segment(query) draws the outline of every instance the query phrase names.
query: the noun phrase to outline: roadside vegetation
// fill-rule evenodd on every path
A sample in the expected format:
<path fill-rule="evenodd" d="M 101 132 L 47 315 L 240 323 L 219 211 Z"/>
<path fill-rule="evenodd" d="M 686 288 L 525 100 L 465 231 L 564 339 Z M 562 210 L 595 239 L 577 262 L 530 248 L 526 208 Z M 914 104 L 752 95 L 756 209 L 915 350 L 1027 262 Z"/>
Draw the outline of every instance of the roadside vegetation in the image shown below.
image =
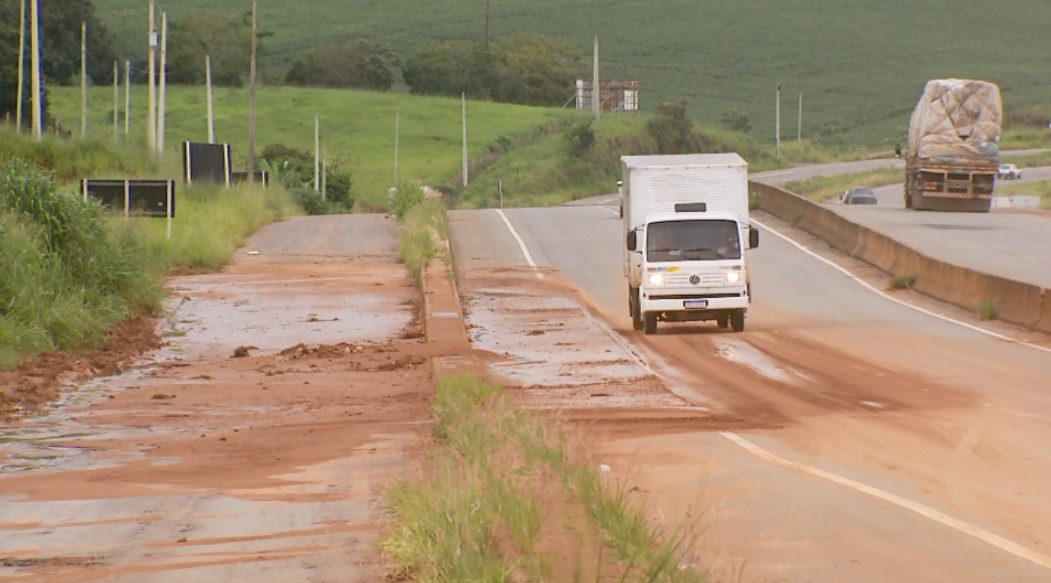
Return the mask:
<path fill-rule="evenodd" d="M 300 212 L 285 189 L 278 187 L 268 189 L 244 187 L 228 189 L 204 185 L 177 192 L 178 210 L 168 239 L 168 225 L 164 219 L 109 217 L 97 204 L 85 202 L 74 183 L 60 183 L 61 173 L 39 167 L 60 159 L 59 168 L 75 168 L 89 174 L 106 171 L 113 160 L 119 160 L 118 171 L 134 175 L 151 171 L 153 163 L 100 144 L 86 145 L 52 139 L 39 143 L 0 129 L 0 275 L 0 369 L 11 369 L 23 360 L 46 351 L 78 352 L 100 346 L 107 329 L 123 319 L 158 314 L 164 297 L 163 277 L 172 272 L 210 271 L 221 267 L 252 232 L 265 224 Z M 11 152 L 24 156 L 29 162 L 14 157 Z"/>
<path fill-rule="evenodd" d="M 392 195 L 391 213 L 402 222 L 399 232 L 399 257 L 406 266 L 417 285 L 421 282 L 423 271 L 432 260 L 440 258 L 451 268 L 452 260 L 446 245 L 449 237 L 447 211 L 439 197 L 427 197 L 421 185 L 417 182 L 403 183 Z"/>
<path fill-rule="evenodd" d="M 268 147 L 306 153 L 310 157 L 309 176 L 313 181 L 314 128 L 315 114 L 320 116 L 321 146 L 327 155 L 328 166 L 348 175 L 355 210 L 386 211 L 388 189 L 410 176 L 437 188 L 457 183 L 462 157 L 461 99 L 320 88 L 262 87 L 257 94 L 257 158 L 262 160 Z M 471 160 L 482 160 L 495 144 L 528 141 L 547 135 L 541 130 L 575 114 L 573 109 L 532 107 L 472 101 L 468 105 L 468 150 Z M 208 136 L 205 88 L 190 86 L 169 86 L 166 102 L 166 149 L 160 164 L 169 170 L 166 175 L 177 176 L 181 165 L 181 142 L 188 141 L 206 142 Z M 244 88 L 216 88 L 214 92 L 215 135 L 218 142 L 231 143 L 235 169 L 244 170 L 247 160 L 248 90 Z M 93 87 L 89 92 L 88 134 L 100 140 L 113 140 L 113 88 Z M 51 87 L 51 110 L 64 126 L 80 125 L 80 91 L 73 87 Z M 125 139 L 120 125 L 121 141 L 144 144 L 147 113 L 146 85 L 133 86 L 131 136 Z M 397 173 L 394 166 L 397 140 Z"/>
<path fill-rule="evenodd" d="M 432 406 L 434 417 L 433 442 L 418 478 L 399 482 L 388 490 L 385 503 L 393 521 L 381 545 L 398 567 L 395 577 L 424 582 L 465 581 L 579 581 L 700 582 L 706 579 L 692 564 L 693 541 L 684 528 L 666 530 L 648 520 L 645 505 L 629 494 L 627 488 L 598 467 L 575 460 L 566 435 L 553 430 L 535 415 L 514 405 L 501 387 L 473 376 L 440 377 Z"/>
<path fill-rule="evenodd" d="M 831 176 L 821 176 L 799 181 L 789 181 L 784 184 L 784 189 L 798 194 L 815 202 L 823 202 L 837 197 L 849 188 L 860 186 L 876 187 L 903 183 L 903 170 L 889 168 Z"/>

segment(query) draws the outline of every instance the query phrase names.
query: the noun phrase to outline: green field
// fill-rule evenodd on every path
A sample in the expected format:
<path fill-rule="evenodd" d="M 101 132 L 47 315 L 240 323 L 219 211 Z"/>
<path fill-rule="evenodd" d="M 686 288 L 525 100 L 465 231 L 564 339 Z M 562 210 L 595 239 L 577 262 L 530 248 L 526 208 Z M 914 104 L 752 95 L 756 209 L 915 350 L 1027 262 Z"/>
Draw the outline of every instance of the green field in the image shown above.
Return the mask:
<path fill-rule="evenodd" d="M 696 121 L 715 126 L 723 112 L 735 106 L 749 115 L 755 138 L 773 142 L 776 86 L 781 85 L 781 138 L 796 138 L 799 97 L 803 93 L 802 135 L 833 144 L 893 145 L 905 132 L 910 113 L 927 79 L 954 76 L 986 79 L 1001 84 L 1007 115 L 1030 107 L 1051 116 L 1051 105 L 1043 79 L 1051 38 L 1046 32 L 1047 5 L 1031 0 L 1004 0 L 995 4 L 976 0 L 822 0 L 751 0 L 743 3 L 712 0 L 669 0 L 657 4 L 632 0 L 584 1 L 536 0 L 491 0 L 491 38 L 519 31 L 540 31 L 576 44 L 586 54 L 581 76 L 588 76 L 593 35 L 600 35 L 602 76 L 640 79 L 642 108 L 650 111 L 663 100 L 687 99 Z M 383 41 L 405 56 L 427 41 L 450 38 L 483 40 L 486 2 L 387 0 L 281 2 L 259 1 L 261 27 L 273 35 L 265 39 L 264 70 L 278 76 L 306 48 L 317 42 L 361 38 Z M 118 48 L 138 38 L 145 49 L 147 0 L 94 0 L 99 15 L 118 39 Z M 239 14 L 251 9 L 250 1 L 216 4 L 206 0 L 183 0 L 157 3 L 173 17 L 210 7 Z"/>
<path fill-rule="evenodd" d="M 279 143 L 313 153 L 315 112 L 320 116 L 322 141 L 330 162 L 351 173 L 355 198 L 373 204 L 386 202 L 386 191 L 394 182 L 395 127 L 398 122 L 398 181 L 419 180 L 432 185 L 445 185 L 460 171 L 462 158 L 461 104 L 459 100 L 368 92 L 278 87 L 262 87 L 257 93 L 257 153 L 268 144 Z M 534 129 L 575 114 L 573 110 L 516 106 L 483 102 L 468 103 L 469 157 L 477 157 L 502 136 L 511 140 Z M 168 87 L 165 166 L 168 176 L 181 166 L 179 146 L 183 141 L 207 141 L 207 107 L 204 87 Z M 217 89 L 215 93 L 215 140 L 231 144 L 236 168 L 244 170 L 247 153 L 248 89 Z M 94 87 L 90 92 L 88 134 L 107 139 L 113 136 L 113 88 Z M 51 87 L 52 110 L 64 127 L 80 133 L 80 89 Z M 147 116 L 147 91 L 145 86 L 134 86 L 132 98 L 132 139 L 144 141 Z M 123 137 L 123 92 L 118 130 Z"/>

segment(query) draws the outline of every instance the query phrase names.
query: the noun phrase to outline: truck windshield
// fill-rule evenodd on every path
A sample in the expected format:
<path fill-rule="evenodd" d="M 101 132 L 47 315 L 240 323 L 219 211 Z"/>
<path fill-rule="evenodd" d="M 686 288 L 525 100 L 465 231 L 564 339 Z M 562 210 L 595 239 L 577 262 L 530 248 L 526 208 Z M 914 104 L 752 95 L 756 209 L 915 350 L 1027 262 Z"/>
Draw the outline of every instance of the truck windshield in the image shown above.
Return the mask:
<path fill-rule="evenodd" d="M 689 260 L 704 260 L 737 259 L 741 258 L 741 248 L 737 222 L 728 220 L 692 220 L 688 221 L 670 221 L 651 223 L 647 229 L 647 261 L 652 262 L 669 262 Z"/>

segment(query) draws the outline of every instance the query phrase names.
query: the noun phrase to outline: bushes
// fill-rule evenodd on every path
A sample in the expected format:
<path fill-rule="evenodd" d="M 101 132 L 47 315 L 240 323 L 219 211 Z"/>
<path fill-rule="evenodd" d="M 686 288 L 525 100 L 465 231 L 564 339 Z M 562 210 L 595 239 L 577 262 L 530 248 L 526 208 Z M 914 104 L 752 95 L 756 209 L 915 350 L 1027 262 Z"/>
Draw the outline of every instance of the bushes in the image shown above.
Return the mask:
<path fill-rule="evenodd" d="M 0 274 L 0 331 L 0 368 L 15 364 L 22 353 L 56 349 L 68 351 L 98 345 L 109 325 L 133 313 L 156 311 L 160 306 L 163 289 L 142 248 L 131 238 L 110 235 L 100 209 L 71 194 L 58 192 L 50 179 L 23 162 L 13 161 L 0 165 Z"/>
<path fill-rule="evenodd" d="M 276 179 L 291 192 L 299 205 L 310 215 L 316 215 L 352 212 L 354 204 L 350 173 L 341 171 L 338 165 L 328 165 L 325 172 L 325 181 L 324 196 L 313 188 L 315 172 L 314 158 L 310 154 L 279 144 L 270 144 L 263 151 L 262 156 L 266 161 L 266 167 Z"/>

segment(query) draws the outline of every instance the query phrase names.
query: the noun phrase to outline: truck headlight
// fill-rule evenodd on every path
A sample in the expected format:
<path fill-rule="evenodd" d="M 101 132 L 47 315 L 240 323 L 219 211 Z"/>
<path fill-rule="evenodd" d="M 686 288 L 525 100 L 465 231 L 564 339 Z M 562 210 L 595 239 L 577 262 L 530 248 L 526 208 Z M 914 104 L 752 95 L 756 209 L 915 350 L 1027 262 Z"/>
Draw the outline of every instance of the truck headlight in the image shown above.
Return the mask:
<path fill-rule="evenodd" d="M 649 275 L 649 283 L 654 286 L 662 286 L 664 283 L 664 276 L 660 273 L 653 273 Z"/>
<path fill-rule="evenodd" d="M 740 281 L 740 277 L 741 275 L 739 271 L 730 271 L 726 273 L 726 278 L 727 282 L 732 283 L 736 283 Z"/>

